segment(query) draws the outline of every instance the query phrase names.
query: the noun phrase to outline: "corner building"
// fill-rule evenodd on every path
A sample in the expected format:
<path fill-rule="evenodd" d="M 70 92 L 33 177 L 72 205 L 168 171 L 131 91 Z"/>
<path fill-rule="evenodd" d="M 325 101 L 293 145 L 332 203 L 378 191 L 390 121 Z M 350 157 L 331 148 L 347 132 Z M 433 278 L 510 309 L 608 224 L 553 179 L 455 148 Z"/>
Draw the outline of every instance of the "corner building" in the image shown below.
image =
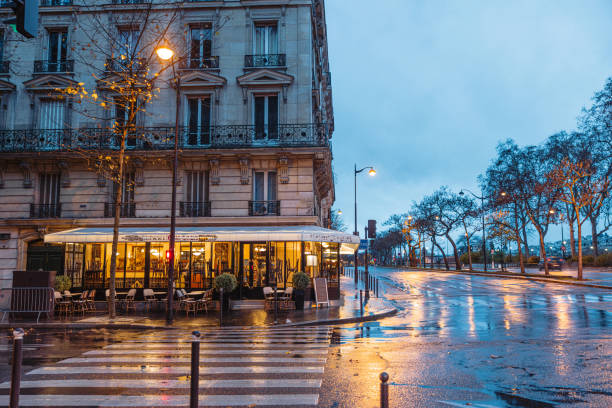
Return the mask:
<path fill-rule="evenodd" d="M 108 288 L 113 217 L 113 183 L 93 169 L 87 154 L 114 154 L 118 148 L 109 135 L 112 121 L 121 121 L 125 113 L 115 108 L 96 120 L 75 111 L 74 101 L 58 96 L 58 90 L 83 82 L 90 89 L 97 87 L 91 66 L 97 66 L 98 78 L 117 62 L 94 56 L 85 63 L 75 55 L 87 38 L 79 21 L 95 13 L 107 23 L 103 26 L 126 46 L 145 28 L 129 18 L 140 7 L 177 15 L 169 30 L 182 57 L 175 67 L 180 78 L 179 161 L 177 187 L 176 286 L 189 289 L 208 288 L 217 274 L 227 272 L 235 274 L 239 282 L 236 298 L 260 298 L 262 286 L 288 286 L 295 271 L 328 278 L 330 298 L 338 297 L 339 254 L 354 247 L 355 237 L 328 230 L 334 195 L 331 142 L 334 122 L 323 0 L 246 0 L 165 2 L 154 0 L 41 0 L 39 37 L 27 41 L 6 30 L 1 33 L 0 106 L 0 287 L 11 287 L 13 274 L 43 269 L 70 276 L 75 289 Z M 121 224 L 117 264 L 117 288 L 139 287 L 166 288 L 168 236 L 170 222 L 172 167 L 176 90 L 170 86 L 172 70 L 165 70 L 156 85 L 161 89 L 137 121 L 142 138 L 127 141 L 128 166 L 122 183 Z"/>

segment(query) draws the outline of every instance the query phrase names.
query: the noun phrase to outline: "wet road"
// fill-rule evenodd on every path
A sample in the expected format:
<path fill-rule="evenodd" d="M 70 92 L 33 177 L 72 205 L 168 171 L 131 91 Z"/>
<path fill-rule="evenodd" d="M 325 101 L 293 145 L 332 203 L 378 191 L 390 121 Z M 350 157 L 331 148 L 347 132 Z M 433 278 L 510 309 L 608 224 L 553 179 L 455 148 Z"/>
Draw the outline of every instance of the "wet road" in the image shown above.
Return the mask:
<path fill-rule="evenodd" d="M 583 407 L 612 407 L 612 293 L 604 290 L 537 282 L 429 272 L 374 269 L 375 273 L 390 285 L 386 294 L 401 311 L 394 318 L 336 330 L 328 362 L 321 392 L 320 407 L 377 407 L 379 372 L 386 371 L 390 374 L 392 407 L 437 407 L 462 406 L 485 407 L 539 407 L 560 406 Z"/>

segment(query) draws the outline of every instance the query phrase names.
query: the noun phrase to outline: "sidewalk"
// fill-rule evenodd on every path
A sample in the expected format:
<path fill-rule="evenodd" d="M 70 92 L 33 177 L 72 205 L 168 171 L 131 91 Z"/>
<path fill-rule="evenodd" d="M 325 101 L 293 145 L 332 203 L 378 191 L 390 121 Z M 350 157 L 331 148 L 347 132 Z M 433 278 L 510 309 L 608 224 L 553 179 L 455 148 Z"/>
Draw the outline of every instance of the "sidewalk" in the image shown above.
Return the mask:
<path fill-rule="evenodd" d="M 113 320 L 109 319 L 105 312 L 99 311 L 94 314 L 64 318 L 56 317 L 52 320 L 45 320 L 42 316 L 40 323 L 36 324 L 35 320 L 18 319 L 0 323 L 0 328 L 11 327 L 21 324 L 25 327 L 52 328 L 68 327 L 73 328 L 98 328 L 165 329 L 191 329 L 207 327 L 219 327 L 219 312 L 214 310 L 207 313 L 201 313 L 195 316 L 185 316 L 184 312 L 176 312 L 174 322 L 171 326 L 166 325 L 165 311 L 155 312 L 145 315 L 139 312 L 129 314 L 121 313 Z M 323 306 L 318 308 L 313 307 L 306 310 L 278 311 L 276 325 L 281 326 L 294 326 L 355 323 L 361 321 L 376 320 L 398 312 L 381 298 L 371 297 L 369 301 L 365 304 L 363 316 L 361 314 L 358 293 L 356 300 L 353 280 L 342 276 L 340 306 L 332 307 Z M 239 309 L 223 314 L 223 327 L 242 326 L 270 326 L 275 325 L 275 311 L 266 311 L 262 309 Z"/>

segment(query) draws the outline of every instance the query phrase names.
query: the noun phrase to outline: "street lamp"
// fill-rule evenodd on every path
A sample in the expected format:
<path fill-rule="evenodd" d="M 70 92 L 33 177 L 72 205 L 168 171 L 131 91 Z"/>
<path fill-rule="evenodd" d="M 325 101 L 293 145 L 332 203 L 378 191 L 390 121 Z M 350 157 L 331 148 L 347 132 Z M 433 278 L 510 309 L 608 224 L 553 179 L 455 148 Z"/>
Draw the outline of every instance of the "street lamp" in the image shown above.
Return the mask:
<path fill-rule="evenodd" d="M 176 186 L 178 166 L 178 137 L 180 102 L 180 75 L 177 75 L 175 68 L 174 51 L 165 45 L 161 45 L 156 49 L 156 53 L 161 60 L 166 61 L 171 61 L 172 71 L 176 89 L 175 131 L 174 138 L 174 152 L 173 163 L 172 184 L 171 207 L 171 218 L 169 239 L 168 274 L 168 288 L 166 316 L 167 324 L 171 324 L 173 320 L 174 274 L 176 218 Z"/>
<path fill-rule="evenodd" d="M 357 175 L 365 170 L 368 170 L 368 175 L 373 176 L 377 175 L 375 169 L 371 166 L 367 166 L 358 170 L 355 163 L 354 170 L 354 235 L 359 236 L 357 225 Z M 355 285 L 359 284 L 358 283 L 358 275 L 357 271 L 358 261 L 358 249 L 355 252 Z"/>
<path fill-rule="evenodd" d="M 486 243 L 485 221 L 484 208 L 484 195 L 481 191 L 481 196 L 479 196 L 467 189 L 461 190 L 458 194 L 462 196 L 465 195 L 464 190 L 468 192 L 477 199 L 481 199 L 482 222 L 482 243 L 483 253 L 484 269 L 485 273 L 487 270 L 487 266 Z"/>

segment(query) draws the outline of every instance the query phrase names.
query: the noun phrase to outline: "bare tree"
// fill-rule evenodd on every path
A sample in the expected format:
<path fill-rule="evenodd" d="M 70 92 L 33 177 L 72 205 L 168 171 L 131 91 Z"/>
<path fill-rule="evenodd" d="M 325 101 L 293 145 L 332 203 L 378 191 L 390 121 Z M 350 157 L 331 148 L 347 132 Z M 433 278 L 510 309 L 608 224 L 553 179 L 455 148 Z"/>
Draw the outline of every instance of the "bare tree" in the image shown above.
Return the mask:
<path fill-rule="evenodd" d="M 332 209 L 331 212 L 330 216 L 331 220 L 331 226 L 330 224 L 331 229 L 339 231 L 346 231 L 347 227 L 342 216 L 337 209 Z"/>

